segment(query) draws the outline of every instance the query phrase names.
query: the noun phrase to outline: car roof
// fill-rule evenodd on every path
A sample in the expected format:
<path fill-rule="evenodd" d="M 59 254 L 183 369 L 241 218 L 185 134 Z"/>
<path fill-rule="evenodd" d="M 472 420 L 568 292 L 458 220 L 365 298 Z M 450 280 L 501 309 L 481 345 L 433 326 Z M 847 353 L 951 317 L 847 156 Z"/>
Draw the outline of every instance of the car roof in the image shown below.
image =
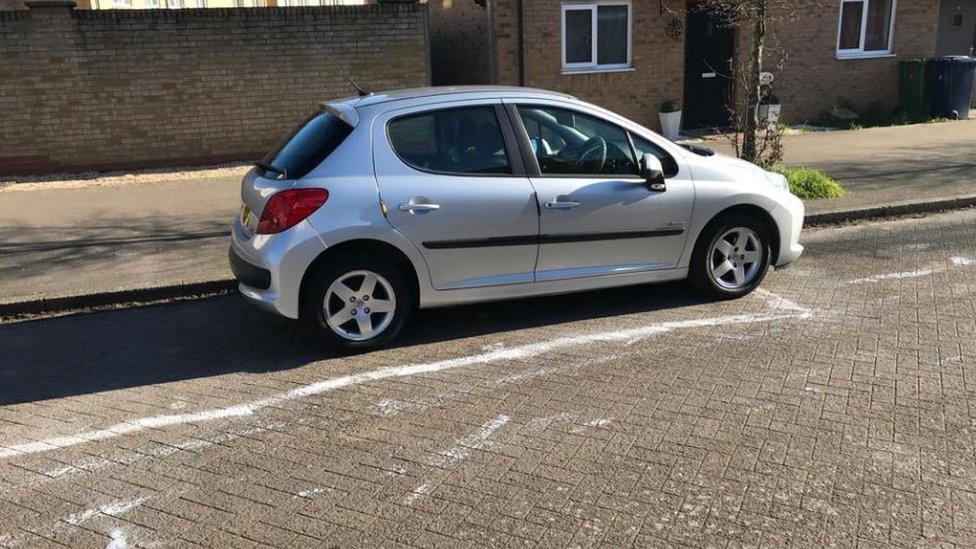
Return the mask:
<path fill-rule="evenodd" d="M 518 96 L 530 96 L 556 98 L 566 98 L 575 99 L 571 96 L 563 93 L 540 89 L 514 86 L 485 86 L 441 86 L 401 89 L 371 93 L 361 96 L 354 96 L 323 102 L 322 107 L 331 111 L 344 114 L 343 118 L 359 118 L 351 111 L 357 111 L 365 108 L 398 101 L 430 99 L 432 103 L 448 100 L 453 97 L 462 98 Z M 346 121 L 356 125 L 350 119 Z M 414 101 L 422 104 L 424 101 Z"/>

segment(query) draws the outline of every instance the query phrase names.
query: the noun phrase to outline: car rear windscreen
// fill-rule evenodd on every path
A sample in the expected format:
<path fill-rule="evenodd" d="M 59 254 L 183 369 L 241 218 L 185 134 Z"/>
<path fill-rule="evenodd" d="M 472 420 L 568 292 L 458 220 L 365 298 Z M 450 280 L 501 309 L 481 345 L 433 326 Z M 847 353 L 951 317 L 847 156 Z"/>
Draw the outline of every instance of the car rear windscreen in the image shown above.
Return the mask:
<path fill-rule="evenodd" d="M 315 168 L 335 150 L 352 131 L 353 127 L 329 112 L 322 111 L 312 115 L 265 157 L 264 163 L 283 173 L 282 179 L 294 179 L 301 178 Z M 264 169 L 265 174 L 276 177 L 280 175 Z"/>

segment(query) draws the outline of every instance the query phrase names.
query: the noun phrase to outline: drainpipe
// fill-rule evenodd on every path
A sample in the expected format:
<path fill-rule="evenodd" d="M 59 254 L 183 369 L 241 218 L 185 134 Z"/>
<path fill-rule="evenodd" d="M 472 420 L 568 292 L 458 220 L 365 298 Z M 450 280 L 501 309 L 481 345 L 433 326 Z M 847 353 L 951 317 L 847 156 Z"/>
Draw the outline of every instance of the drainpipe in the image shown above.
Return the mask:
<path fill-rule="evenodd" d="M 518 53 L 518 86 L 525 86 L 524 48 L 524 33 L 523 0 L 516 0 L 516 6 Z"/>

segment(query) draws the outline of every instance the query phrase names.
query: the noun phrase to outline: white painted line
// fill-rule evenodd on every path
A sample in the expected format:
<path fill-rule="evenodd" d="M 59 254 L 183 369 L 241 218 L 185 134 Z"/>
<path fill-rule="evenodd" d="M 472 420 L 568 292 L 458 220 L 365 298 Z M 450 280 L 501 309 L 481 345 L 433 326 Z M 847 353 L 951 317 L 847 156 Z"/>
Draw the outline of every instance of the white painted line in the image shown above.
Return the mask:
<path fill-rule="evenodd" d="M 429 464 L 444 467 L 453 465 L 465 459 L 469 456 L 471 450 L 482 448 L 487 444 L 488 440 L 493 433 L 503 426 L 510 420 L 510 416 L 501 414 L 483 425 L 475 432 L 467 437 L 456 441 L 455 445 L 439 453 L 437 458 Z"/>
<path fill-rule="evenodd" d="M 947 270 L 942 267 L 935 267 L 931 268 L 882 274 L 850 280 L 849 279 L 848 284 L 859 285 L 857 284 L 875 283 L 887 280 L 908 279 L 928 276 Z M 949 263 L 957 267 L 964 267 L 972 265 L 973 261 L 964 257 L 955 256 L 949 258 Z"/>
<path fill-rule="evenodd" d="M 324 489 L 320 488 L 313 488 L 299 491 L 296 495 L 292 496 L 292 499 L 303 498 L 310 498 L 315 495 L 319 494 L 324 493 Z"/>
<path fill-rule="evenodd" d="M 125 500 L 111 503 L 70 515 L 62 520 L 69 524 L 76 525 L 80 524 L 100 515 L 106 515 L 116 517 L 142 504 L 146 500 L 143 498 L 131 500 Z"/>
<path fill-rule="evenodd" d="M 413 504 L 420 496 L 427 494 L 430 488 L 428 484 L 424 483 L 416 487 L 404 498 L 403 503 L 408 506 Z"/>
<path fill-rule="evenodd" d="M 145 502 L 147 498 L 117 501 L 69 515 L 44 527 L 43 531 L 47 533 L 44 537 L 55 536 L 66 528 L 65 524 L 78 525 L 101 518 L 109 517 L 116 518 Z M 22 533 L 20 534 L 8 534 L 0 535 L 0 545 L 12 547 L 22 545 L 30 534 Z M 105 548 L 124 549 L 126 545 L 125 536 L 119 529 L 114 529 L 111 534 L 111 540 Z"/>
<path fill-rule="evenodd" d="M 128 545 L 126 537 L 124 533 L 121 529 L 113 529 L 110 535 L 111 541 L 106 545 L 106 549 L 127 549 Z"/>
<path fill-rule="evenodd" d="M 926 277 L 939 271 L 935 269 L 922 269 L 924 270 L 919 270 L 900 272 L 882 274 L 869 277 L 854 279 L 847 282 L 850 284 L 855 284 L 875 283 L 886 280 L 903 279 Z"/>
<path fill-rule="evenodd" d="M 277 395 L 230 407 L 205 410 L 195 413 L 153 416 L 129 420 L 103 429 L 88 431 L 70 436 L 55 437 L 39 441 L 0 447 L 0 460 L 22 455 L 41 453 L 140 432 L 145 430 L 191 423 L 201 423 L 250 415 L 261 409 L 351 386 L 387 379 L 413 376 L 503 361 L 526 359 L 558 350 L 563 350 L 599 342 L 624 342 L 645 339 L 677 330 L 791 319 L 806 319 L 812 314 L 808 309 L 798 308 L 781 313 L 759 313 L 667 322 L 629 329 L 568 336 L 509 348 L 500 348 L 473 355 L 428 363 L 394 366 L 356 374 L 341 376 L 302 386 Z"/>
<path fill-rule="evenodd" d="M 770 306 L 776 309 L 793 311 L 805 314 L 810 314 L 811 310 L 807 308 L 803 307 L 792 301 L 775 293 L 769 291 L 762 288 L 757 288 L 755 291 L 756 294 L 766 299 Z"/>

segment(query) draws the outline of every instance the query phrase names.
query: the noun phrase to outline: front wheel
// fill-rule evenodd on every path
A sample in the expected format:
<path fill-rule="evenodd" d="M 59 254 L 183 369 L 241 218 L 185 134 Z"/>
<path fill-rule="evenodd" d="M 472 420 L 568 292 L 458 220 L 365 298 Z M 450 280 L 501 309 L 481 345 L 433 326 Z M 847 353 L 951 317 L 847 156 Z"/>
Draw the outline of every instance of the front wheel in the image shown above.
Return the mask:
<path fill-rule="evenodd" d="M 719 299 L 734 299 L 749 294 L 762 283 L 771 261 L 770 240 L 765 226 L 746 216 L 734 215 L 713 222 L 703 231 L 696 245 L 690 266 L 689 279 L 698 290 L 708 296 Z"/>
<path fill-rule="evenodd" d="M 412 287 L 399 269 L 378 259 L 367 257 L 346 256 L 338 258 L 313 274 L 306 293 L 304 307 L 305 317 L 324 337 L 329 346 L 363 350 L 381 347 L 392 341 L 400 332 L 413 308 L 414 300 Z"/>

